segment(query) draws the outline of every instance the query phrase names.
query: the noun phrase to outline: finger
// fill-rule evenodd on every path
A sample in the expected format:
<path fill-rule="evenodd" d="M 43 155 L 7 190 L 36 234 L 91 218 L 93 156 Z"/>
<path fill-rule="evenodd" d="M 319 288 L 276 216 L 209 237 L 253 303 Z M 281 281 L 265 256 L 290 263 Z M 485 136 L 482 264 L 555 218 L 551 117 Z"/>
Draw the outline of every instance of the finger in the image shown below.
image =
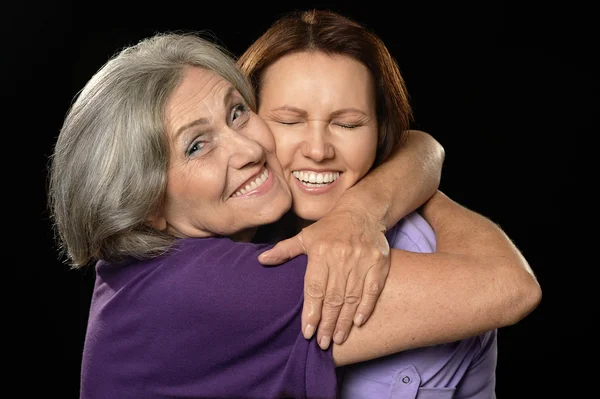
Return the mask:
<path fill-rule="evenodd" d="M 361 299 L 363 288 L 363 281 L 355 272 L 351 272 L 347 281 L 344 299 L 344 303 L 339 314 L 335 328 L 333 337 L 333 341 L 338 345 L 343 343 L 350 333 L 353 323 L 353 321 Z"/>
<path fill-rule="evenodd" d="M 375 247 L 378 248 L 371 251 L 369 261 L 374 264 L 367 273 L 363 286 L 363 290 L 360 303 L 354 317 L 354 324 L 357 326 L 364 324 L 373 312 L 375 305 L 382 291 L 389 272 L 391 264 L 390 247 L 384 232 L 382 232 L 378 235 Z"/>
<path fill-rule="evenodd" d="M 323 266 L 320 261 L 321 257 L 314 255 L 308 262 L 307 268 L 304 281 L 304 298 L 302 314 L 302 331 L 305 338 L 310 339 L 314 334 L 321 318 L 322 308 L 326 290 L 329 273 L 327 267 Z"/>
<path fill-rule="evenodd" d="M 383 289 L 389 270 L 390 257 L 383 257 L 377 264 L 370 268 L 365 279 L 360 303 L 354 317 L 354 323 L 357 327 L 363 325 L 371 315 L 375 307 L 377 301 Z M 386 268 L 386 261 L 388 265 Z"/>
<path fill-rule="evenodd" d="M 278 265 L 301 254 L 305 254 L 306 250 L 302 241 L 302 231 L 295 236 L 278 242 L 275 246 L 259 255 L 258 258 L 259 262 L 264 265 Z"/>
<path fill-rule="evenodd" d="M 347 276 L 344 275 L 332 269 L 329 273 L 325 295 L 322 304 L 321 319 L 318 326 L 317 333 L 317 339 L 320 347 L 324 350 L 328 348 L 331 342 L 336 324 L 342 307 L 344 303 L 344 299 Z"/>

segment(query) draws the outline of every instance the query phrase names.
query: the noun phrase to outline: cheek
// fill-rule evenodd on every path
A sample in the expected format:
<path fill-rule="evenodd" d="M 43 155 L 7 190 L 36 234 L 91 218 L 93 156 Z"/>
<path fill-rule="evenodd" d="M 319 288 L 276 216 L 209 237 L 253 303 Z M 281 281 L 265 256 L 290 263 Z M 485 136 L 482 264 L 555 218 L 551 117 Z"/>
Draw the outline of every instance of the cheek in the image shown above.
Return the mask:
<path fill-rule="evenodd" d="M 252 126 L 249 126 L 251 131 L 254 132 L 254 140 L 262 146 L 266 151 L 275 153 L 275 139 L 273 138 L 273 134 L 271 130 L 265 121 L 261 118 L 257 118 L 253 118 L 252 122 L 253 122 Z"/>
<path fill-rule="evenodd" d="M 249 122 L 248 126 L 244 129 L 247 137 L 261 145 L 266 151 L 274 153 L 276 148 L 274 138 L 270 128 L 264 120 L 257 116 L 252 118 Z"/>
<path fill-rule="evenodd" d="M 275 144 L 277 158 L 281 165 L 284 169 L 289 166 L 293 159 L 294 148 L 296 147 L 295 141 L 293 140 L 293 136 L 288 131 L 288 134 L 280 133 L 275 129 L 271 129 L 273 133 Z"/>
<path fill-rule="evenodd" d="M 168 202 L 173 202 L 174 200 L 181 199 L 185 198 L 187 192 L 186 187 L 188 186 L 187 182 L 189 178 L 181 166 L 182 165 L 177 165 L 173 166 L 172 163 L 169 167 L 167 175 L 166 198 Z"/>
<path fill-rule="evenodd" d="M 376 157 L 377 145 L 377 134 L 363 134 L 358 136 L 351 140 L 344 140 L 344 148 L 345 158 L 351 168 L 355 170 L 360 175 L 359 178 L 365 175 L 372 166 Z"/>
<path fill-rule="evenodd" d="M 169 173 L 167 190 L 167 194 L 172 201 L 190 204 L 206 204 L 213 203 L 223 195 L 228 178 L 227 174 L 228 172 L 227 163 L 218 157 L 217 151 L 213 151 L 213 154 L 209 155 L 209 159 L 201 160 L 192 160 L 176 173 Z"/>

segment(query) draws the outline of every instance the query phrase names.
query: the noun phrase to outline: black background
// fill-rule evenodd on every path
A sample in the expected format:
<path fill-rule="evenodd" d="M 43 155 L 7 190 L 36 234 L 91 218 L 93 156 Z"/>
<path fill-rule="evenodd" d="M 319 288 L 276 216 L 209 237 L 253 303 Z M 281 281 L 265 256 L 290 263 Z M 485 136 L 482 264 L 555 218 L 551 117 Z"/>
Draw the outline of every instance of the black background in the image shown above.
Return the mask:
<path fill-rule="evenodd" d="M 381 36 L 398 62 L 408 86 L 416 118 L 416 127 L 432 134 L 447 149 L 441 189 L 455 200 L 491 218 L 505 230 L 528 259 L 542 286 L 543 298 L 539 307 L 523 321 L 499 331 L 498 398 L 580 397 L 586 386 L 580 378 L 581 360 L 588 351 L 584 344 L 595 337 L 585 325 L 590 319 L 590 303 L 582 284 L 598 261 L 586 256 L 590 248 L 583 245 L 585 234 L 578 226 L 594 206 L 592 190 L 596 180 L 582 180 L 582 145 L 592 146 L 592 113 L 597 111 L 598 68 L 593 63 L 599 37 L 590 21 L 591 9 L 580 9 L 574 2 L 552 8 L 543 2 L 510 5 L 500 2 L 406 2 L 320 3 L 300 2 L 274 5 L 227 2 L 102 2 L 20 3 L 3 9 L 2 68 L 9 67 L 3 75 L 5 158 L 5 231 L 14 241 L 5 241 L 5 270 L 17 276 L 4 281 L 9 322 L 5 325 L 9 378 L 5 379 L 4 390 L 16 389 L 20 397 L 37 397 L 36 393 L 59 398 L 77 398 L 80 356 L 93 277 L 92 271 L 73 271 L 58 261 L 46 212 L 46 170 L 49 154 L 71 100 L 90 77 L 117 50 L 161 30 L 210 30 L 237 56 L 283 12 L 311 7 L 330 8 L 358 20 Z"/>

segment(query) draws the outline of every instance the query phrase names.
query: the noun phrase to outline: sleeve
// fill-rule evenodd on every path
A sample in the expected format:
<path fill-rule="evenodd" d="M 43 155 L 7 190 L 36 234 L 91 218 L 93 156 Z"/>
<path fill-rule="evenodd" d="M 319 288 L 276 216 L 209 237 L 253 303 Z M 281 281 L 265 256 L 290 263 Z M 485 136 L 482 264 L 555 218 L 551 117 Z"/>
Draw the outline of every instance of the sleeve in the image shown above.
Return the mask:
<path fill-rule="evenodd" d="M 486 399 L 495 398 L 496 373 L 497 359 L 497 329 L 481 335 L 481 342 L 482 346 L 478 355 L 474 360 L 456 388 L 455 395 L 455 399 Z"/>
<path fill-rule="evenodd" d="M 434 230 L 422 216 L 417 212 L 412 212 L 404 218 L 385 234 L 391 248 L 402 249 L 407 251 L 423 253 L 431 253 L 436 251 L 436 239 Z"/>

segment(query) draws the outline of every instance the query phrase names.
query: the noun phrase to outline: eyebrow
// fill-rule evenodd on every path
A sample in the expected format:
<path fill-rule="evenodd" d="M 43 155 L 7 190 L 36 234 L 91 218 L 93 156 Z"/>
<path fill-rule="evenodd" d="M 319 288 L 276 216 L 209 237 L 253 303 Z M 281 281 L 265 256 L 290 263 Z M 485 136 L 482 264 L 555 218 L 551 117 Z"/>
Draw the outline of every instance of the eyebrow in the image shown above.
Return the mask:
<path fill-rule="evenodd" d="M 359 109 L 350 107 L 351 108 L 346 108 L 335 111 L 330 115 L 333 117 L 339 116 L 346 113 L 359 113 L 359 114 L 367 116 L 367 113 Z"/>
<path fill-rule="evenodd" d="M 208 118 L 199 118 L 182 126 L 177 130 L 174 136 L 175 139 L 179 137 L 182 133 L 191 128 L 200 125 L 205 125 L 210 123 Z M 230 85 L 223 99 L 223 105 L 227 107 L 227 104 L 231 102 L 231 98 L 236 88 Z"/>
<path fill-rule="evenodd" d="M 296 107 L 285 105 L 280 107 L 279 107 L 272 110 L 273 111 L 289 111 L 294 112 L 300 114 L 300 116 L 307 116 L 307 112 L 306 111 Z"/>
<path fill-rule="evenodd" d="M 308 113 L 304 110 L 293 106 L 285 105 L 272 110 L 273 111 L 289 111 L 297 113 L 302 117 L 306 117 Z M 345 113 L 358 113 L 362 115 L 368 115 L 363 111 L 356 108 L 349 107 L 335 111 L 331 113 L 331 117 L 336 117 L 341 115 Z"/>

